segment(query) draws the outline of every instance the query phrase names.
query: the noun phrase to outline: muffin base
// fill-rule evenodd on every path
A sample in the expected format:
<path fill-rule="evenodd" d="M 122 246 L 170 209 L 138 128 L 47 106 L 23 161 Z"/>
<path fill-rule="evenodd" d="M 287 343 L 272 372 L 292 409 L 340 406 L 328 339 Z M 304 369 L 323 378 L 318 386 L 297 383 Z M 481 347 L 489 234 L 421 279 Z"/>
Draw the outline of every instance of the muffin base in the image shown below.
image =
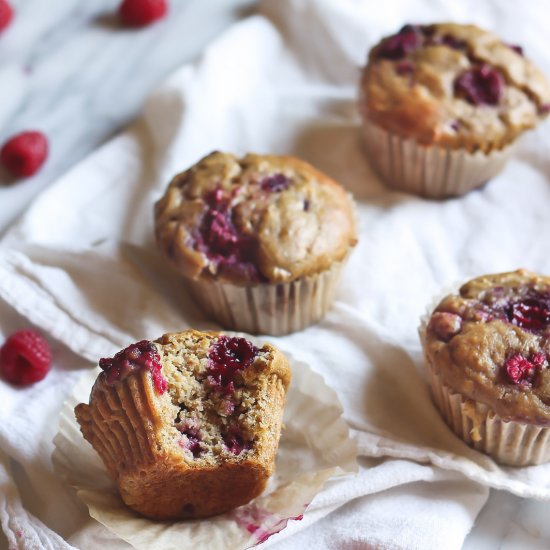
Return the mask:
<path fill-rule="evenodd" d="M 394 189 L 434 199 L 441 199 L 463 195 L 485 183 L 500 172 L 515 149 L 514 143 L 502 149 L 487 153 L 479 152 L 471 153 L 463 149 L 455 150 L 437 146 L 428 146 L 422 145 L 411 139 L 404 139 L 397 135 L 382 128 L 366 118 L 363 122 L 363 137 L 370 162 L 375 171 L 386 184 Z"/>
<path fill-rule="evenodd" d="M 528 424 L 510 420 L 503 420 L 487 405 L 472 400 L 445 385 L 427 360 L 430 386 L 433 398 L 444 420 L 454 433 L 470 446 L 479 451 L 490 456 L 498 463 L 510 466 L 520 466 L 537 465 L 550 461 L 550 428 L 534 424 Z"/>
<path fill-rule="evenodd" d="M 345 260 L 336 263 L 328 269 L 318 274 L 287 283 L 243 286 L 211 280 L 186 280 L 187 287 L 196 301 L 208 314 L 225 328 L 253 334 L 266 334 L 278 336 L 302 330 L 308 326 L 317 323 L 325 314 L 332 304 L 337 286 Z"/>

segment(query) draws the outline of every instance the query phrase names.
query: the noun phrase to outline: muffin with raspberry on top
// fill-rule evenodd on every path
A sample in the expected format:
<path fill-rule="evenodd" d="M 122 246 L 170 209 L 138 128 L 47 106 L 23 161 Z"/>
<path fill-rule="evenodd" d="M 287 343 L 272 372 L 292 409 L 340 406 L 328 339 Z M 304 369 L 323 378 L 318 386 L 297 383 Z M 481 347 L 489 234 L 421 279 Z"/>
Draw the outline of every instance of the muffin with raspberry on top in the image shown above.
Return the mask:
<path fill-rule="evenodd" d="M 227 328 L 248 332 L 278 335 L 300 330 L 320 320 L 332 302 L 342 266 L 356 243 L 356 226 L 353 200 L 341 185 L 302 160 L 293 157 L 249 154 L 242 158 L 215 151 L 187 170 L 174 177 L 164 195 L 155 205 L 155 225 L 157 242 L 162 253 L 181 274 L 194 297 L 210 316 Z"/>
<path fill-rule="evenodd" d="M 423 341 L 433 397 L 443 417 L 456 434 L 472 447 L 489 455 L 502 464 L 522 466 L 550 461 L 550 278 L 524 270 L 479 277 L 463 285 L 457 294 L 452 294 L 443 299 L 433 312 L 423 332 Z"/>
<path fill-rule="evenodd" d="M 550 86 L 546 78 L 525 55 L 521 47 L 504 42 L 496 35 L 472 25 L 443 23 L 427 25 L 405 25 L 399 32 L 380 41 L 370 52 L 367 64 L 362 73 L 360 88 L 360 108 L 363 118 L 366 147 L 373 166 L 387 184 L 397 189 L 433 198 L 442 198 L 461 195 L 489 180 L 502 169 L 518 137 L 546 117 L 550 109 Z"/>

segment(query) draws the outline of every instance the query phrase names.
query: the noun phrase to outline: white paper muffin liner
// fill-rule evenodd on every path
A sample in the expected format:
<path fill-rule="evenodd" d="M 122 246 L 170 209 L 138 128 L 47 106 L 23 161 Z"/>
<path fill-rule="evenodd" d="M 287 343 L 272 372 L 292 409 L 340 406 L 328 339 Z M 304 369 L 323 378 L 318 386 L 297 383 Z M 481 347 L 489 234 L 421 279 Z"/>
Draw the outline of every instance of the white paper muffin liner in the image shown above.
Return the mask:
<path fill-rule="evenodd" d="M 425 353 L 424 361 L 433 400 L 446 424 L 452 429 L 455 434 L 471 447 L 489 456 L 502 465 L 517 466 L 539 465 L 550 461 L 550 427 L 502 419 L 486 404 L 475 401 L 452 389 L 445 384 Z M 424 351 L 427 325 L 434 310 L 444 297 L 457 292 L 461 285 L 457 283 L 446 288 L 433 302 L 421 319 L 419 330 L 419 335 Z"/>
<path fill-rule="evenodd" d="M 357 445 L 349 436 L 348 427 L 342 417 L 342 408 L 335 392 L 326 385 L 323 378 L 304 363 L 294 361 L 290 358 L 292 370 L 292 381 L 287 394 L 283 429 L 276 461 L 276 469 L 264 493 L 249 503 L 225 514 L 203 520 L 155 521 L 142 517 L 124 505 L 100 458 L 81 434 L 74 415 L 74 407 L 79 403 L 88 401 L 90 390 L 99 371 L 95 369 L 84 376 L 65 403 L 61 411 L 59 431 L 54 440 L 55 448 L 52 458 L 56 472 L 74 487 L 79 498 L 87 505 L 90 515 L 119 537 L 139 550 L 192 549 L 245 549 L 260 543 L 285 528 L 289 520 L 300 520 L 307 507 L 329 478 L 351 474 L 357 471 Z"/>
<path fill-rule="evenodd" d="M 254 334 L 266 334 L 277 336 L 299 331 L 321 320 L 332 304 L 341 272 L 346 260 L 335 263 L 328 269 L 318 274 L 286 283 L 243 286 L 211 280 L 198 280 L 186 279 L 186 283 L 193 297 L 209 316 L 228 329 Z"/>
<path fill-rule="evenodd" d="M 473 448 L 490 456 L 496 461 L 502 464 L 512 466 L 524 466 L 541 464 L 550 461 L 550 428 L 533 424 L 528 424 L 510 420 L 503 420 L 487 405 L 470 399 L 450 389 L 427 361 L 430 386 L 434 400 L 444 420 L 454 432 L 458 436 Z"/>
<path fill-rule="evenodd" d="M 515 149 L 515 142 L 505 148 L 487 153 L 479 152 L 471 153 L 463 149 L 456 150 L 437 146 L 428 146 L 422 145 L 411 139 L 404 139 L 364 118 L 363 123 L 363 135 L 368 156 L 374 169 L 387 185 L 398 190 L 430 198 L 439 199 L 462 195 L 482 185 L 499 173 Z"/>

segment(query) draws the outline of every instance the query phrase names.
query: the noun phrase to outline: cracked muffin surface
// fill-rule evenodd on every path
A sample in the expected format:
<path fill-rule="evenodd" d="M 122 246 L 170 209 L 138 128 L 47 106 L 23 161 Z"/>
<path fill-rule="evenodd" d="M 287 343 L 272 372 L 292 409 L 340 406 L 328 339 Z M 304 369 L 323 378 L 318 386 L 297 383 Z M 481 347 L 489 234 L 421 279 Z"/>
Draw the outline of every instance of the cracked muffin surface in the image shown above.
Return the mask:
<path fill-rule="evenodd" d="M 406 25 L 396 34 L 385 38 L 370 51 L 368 63 L 362 74 L 360 108 L 364 117 L 404 138 L 411 138 L 425 145 L 440 145 L 455 149 L 464 148 L 471 152 L 479 150 L 485 152 L 502 148 L 514 141 L 522 132 L 535 126 L 550 111 L 550 85 L 542 73 L 524 54 L 521 47 L 505 43 L 494 34 L 473 25 L 444 23 L 428 25 Z"/>
<path fill-rule="evenodd" d="M 275 283 L 288 282 L 327 270 L 334 262 L 343 261 L 356 242 L 356 232 L 353 202 L 350 195 L 336 182 L 307 163 L 295 157 L 249 154 L 240 159 L 230 154 L 214 152 L 173 178 L 165 194 L 155 205 L 155 231 L 159 247 L 177 270 L 190 279 L 211 279 L 240 284 Z"/>
<path fill-rule="evenodd" d="M 458 293 L 445 297 L 434 310 L 427 325 L 424 337 L 424 346 L 429 366 L 442 380 L 444 384 L 470 399 L 486 404 L 503 419 L 543 425 L 550 425 L 550 278 L 524 270 L 484 276 L 472 280 L 461 287 Z"/>

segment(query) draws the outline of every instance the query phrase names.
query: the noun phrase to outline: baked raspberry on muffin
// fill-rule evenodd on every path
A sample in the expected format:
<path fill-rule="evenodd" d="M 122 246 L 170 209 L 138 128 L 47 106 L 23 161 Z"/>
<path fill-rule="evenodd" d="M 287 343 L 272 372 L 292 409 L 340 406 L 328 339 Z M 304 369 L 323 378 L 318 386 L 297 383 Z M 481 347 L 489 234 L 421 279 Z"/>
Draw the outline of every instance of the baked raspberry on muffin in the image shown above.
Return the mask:
<path fill-rule="evenodd" d="M 157 519 L 200 518 L 222 513 L 248 502 L 262 492 L 273 470 L 280 435 L 285 396 L 291 377 L 287 359 L 276 348 L 266 344 L 260 349 L 244 338 L 189 330 L 184 332 L 165 335 L 155 342 L 143 341 L 131 345 L 111 358 L 99 360 L 101 371 L 92 389 L 89 404 L 79 404 L 74 410 L 83 434 L 100 456 L 117 485 L 123 501 L 132 509 L 147 517 Z"/>
<path fill-rule="evenodd" d="M 461 287 L 458 294 L 445 297 L 434 310 L 423 332 L 423 342 L 433 397 L 444 419 L 459 437 L 476 449 L 489 455 L 502 464 L 520 466 L 543 463 L 550 460 L 550 278 L 524 270 L 484 276 L 472 280 Z"/>
<path fill-rule="evenodd" d="M 505 43 L 495 35 L 473 25 L 445 24 L 405 25 L 397 34 L 384 38 L 370 51 L 367 64 L 362 73 L 360 88 L 360 109 L 363 118 L 366 147 L 373 166 L 387 184 L 397 189 L 435 198 L 461 195 L 483 184 L 502 169 L 518 137 L 546 117 L 550 108 L 550 85 L 542 74 L 524 54 L 521 47 Z"/>
<path fill-rule="evenodd" d="M 249 154 L 240 159 L 230 154 L 214 152 L 187 170 L 173 178 L 165 194 L 155 205 L 155 225 L 157 242 L 161 250 L 171 263 L 183 276 L 194 297 L 208 313 L 225 327 L 246 332 L 278 335 L 300 330 L 320 319 L 331 304 L 342 266 L 356 241 L 354 205 L 350 195 L 336 182 L 303 161 L 293 157 Z"/>

